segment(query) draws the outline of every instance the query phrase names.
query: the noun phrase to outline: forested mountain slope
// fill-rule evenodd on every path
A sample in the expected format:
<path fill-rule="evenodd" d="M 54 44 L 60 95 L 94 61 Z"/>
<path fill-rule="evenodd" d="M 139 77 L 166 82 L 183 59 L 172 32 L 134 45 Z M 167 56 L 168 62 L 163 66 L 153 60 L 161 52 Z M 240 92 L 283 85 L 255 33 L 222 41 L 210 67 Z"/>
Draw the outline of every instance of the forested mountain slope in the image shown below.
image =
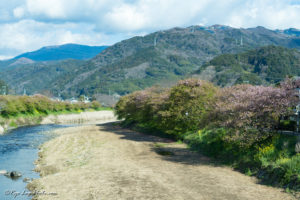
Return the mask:
<path fill-rule="evenodd" d="M 248 83 L 256 85 L 275 83 L 279 82 L 290 76 L 300 76 L 300 52 L 295 49 L 289 49 L 278 46 L 266 46 L 254 50 L 250 50 L 244 53 L 232 54 L 225 54 L 218 56 L 206 63 L 195 73 L 197 77 L 211 81 L 220 86 L 227 86 L 242 83 Z"/>
<path fill-rule="evenodd" d="M 223 54 L 239 53 L 269 45 L 274 45 L 292 48 L 300 49 L 300 37 L 296 35 L 287 34 L 283 32 L 270 30 L 260 27 L 245 29 L 238 29 L 226 26 L 217 25 L 208 27 L 194 26 L 186 28 L 175 28 L 164 31 L 160 31 L 141 37 L 135 37 L 120 42 L 107 48 L 92 59 L 83 62 L 67 61 L 35 66 L 31 64 L 24 67 L 20 65 L 16 66 L 12 69 L 6 70 L 0 74 L 1 77 L 19 92 L 28 87 L 31 94 L 43 90 L 49 90 L 55 95 L 61 94 L 65 97 L 83 94 L 87 95 L 117 93 L 121 95 L 156 84 L 169 84 L 189 75 L 216 56 Z M 53 78 L 49 81 L 44 83 L 41 80 L 36 87 L 37 79 L 44 80 L 49 74 L 50 70 Z"/>

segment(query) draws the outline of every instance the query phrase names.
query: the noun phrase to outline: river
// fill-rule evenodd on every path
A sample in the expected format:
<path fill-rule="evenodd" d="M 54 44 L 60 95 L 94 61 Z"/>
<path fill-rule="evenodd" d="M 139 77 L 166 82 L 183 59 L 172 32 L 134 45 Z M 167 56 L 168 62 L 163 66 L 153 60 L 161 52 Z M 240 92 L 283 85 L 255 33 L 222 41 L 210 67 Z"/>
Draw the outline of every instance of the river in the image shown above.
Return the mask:
<path fill-rule="evenodd" d="M 38 148 L 41 144 L 55 136 L 51 133 L 54 129 L 61 128 L 67 126 L 59 125 L 40 125 L 36 126 L 23 127 L 13 130 L 4 135 L 0 135 L 0 170 L 12 171 L 16 171 L 21 172 L 22 176 L 18 180 L 13 180 L 3 175 L 0 175 L 0 200 L 6 200 L 15 199 L 26 200 L 31 199 L 26 188 L 27 183 L 22 180 L 25 178 L 39 178 L 39 174 L 33 171 L 35 167 L 34 162 L 38 157 Z"/>

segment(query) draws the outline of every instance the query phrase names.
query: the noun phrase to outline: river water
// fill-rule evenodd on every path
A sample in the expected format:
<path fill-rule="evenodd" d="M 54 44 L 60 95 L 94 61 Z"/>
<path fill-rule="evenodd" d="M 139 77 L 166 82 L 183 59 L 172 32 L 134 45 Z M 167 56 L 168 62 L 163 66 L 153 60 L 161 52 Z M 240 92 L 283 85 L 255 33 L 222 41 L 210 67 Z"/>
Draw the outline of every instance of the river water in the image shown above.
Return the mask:
<path fill-rule="evenodd" d="M 8 133 L 4 135 L 0 136 L 0 170 L 12 171 L 16 171 L 21 172 L 22 176 L 18 180 L 13 180 L 4 176 L 5 175 L 0 175 L 0 200 L 6 200 L 15 199 L 26 200 L 31 199 L 26 188 L 27 183 L 23 182 L 23 178 L 39 178 L 39 174 L 33 171 L 34 167 L 34 162 L 38 157 L 38 148 L 41 144 L 54 137 L 53 130 L 58 128 L 67 127 L 62 125 L 42 125 L 38 126 L 23 127 L 13 130 Z"/>

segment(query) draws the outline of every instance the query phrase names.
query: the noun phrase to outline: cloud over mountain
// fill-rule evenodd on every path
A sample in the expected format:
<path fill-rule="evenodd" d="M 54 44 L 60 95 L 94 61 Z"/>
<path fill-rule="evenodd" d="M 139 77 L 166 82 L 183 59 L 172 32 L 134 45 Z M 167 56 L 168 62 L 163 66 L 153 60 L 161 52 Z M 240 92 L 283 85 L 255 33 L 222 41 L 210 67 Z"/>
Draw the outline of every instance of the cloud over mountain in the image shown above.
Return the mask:
<path fill-rule="evenodd" d="M 184 0 L 113 0 L 26 0 L 11 0 L 0 2 L 0 23 L 1 27 L 0 34 L 2 41 L 0 45 L 0 56 L 12 56 L 22 52 L 36 49 L 42 46 L 72 42 L 91 45 L 95 45 L 112 44 L 120 40 L 136 35 L 142 35 L 157 30 L 170 28 L 176 26 L 203 25 L 222 24 L 237 27 L 253 27 L 259 25 L 274 29 L 282 29 L 291 27 L 300 28 L 300 0 L 263 0 L 246 0 L 242 1 L 238 0 Z"/>

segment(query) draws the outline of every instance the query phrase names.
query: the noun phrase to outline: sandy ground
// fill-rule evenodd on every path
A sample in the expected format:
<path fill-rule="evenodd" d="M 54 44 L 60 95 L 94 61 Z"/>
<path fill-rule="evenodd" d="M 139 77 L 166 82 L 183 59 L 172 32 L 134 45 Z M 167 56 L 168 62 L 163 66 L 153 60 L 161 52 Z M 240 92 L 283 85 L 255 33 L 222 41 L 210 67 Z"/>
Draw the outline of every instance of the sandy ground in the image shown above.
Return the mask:
<path fill-rule="evenodd" d="M 28 186 L 33 190 L 45 191 L 45 194 L 36 196 L 37 199 L 85 200 L 92 199 L 103 200 L 126 199 L 139 199 L 179 200 L 183 199 L 192 200 L 272 200 L 283 200 L 294 199 L 291 195 L 283 192 L 279 189 L 259 184 L 255 178 L 246 176 L 227 167 L 215 165 L 207 158 L 196 153 L 188 150 L 184 144 L 180 144 L 156 137 L 142 134 L 128 130 L 122 129 L 112 124 L 103 124 L 101 125 L 88 125 L 56 130 L 59 136 L 43 145 L 40 152 L 40 157 L 37 163 L 37 169 L 41 174 L 42 178 L 34 181 Z"/>

